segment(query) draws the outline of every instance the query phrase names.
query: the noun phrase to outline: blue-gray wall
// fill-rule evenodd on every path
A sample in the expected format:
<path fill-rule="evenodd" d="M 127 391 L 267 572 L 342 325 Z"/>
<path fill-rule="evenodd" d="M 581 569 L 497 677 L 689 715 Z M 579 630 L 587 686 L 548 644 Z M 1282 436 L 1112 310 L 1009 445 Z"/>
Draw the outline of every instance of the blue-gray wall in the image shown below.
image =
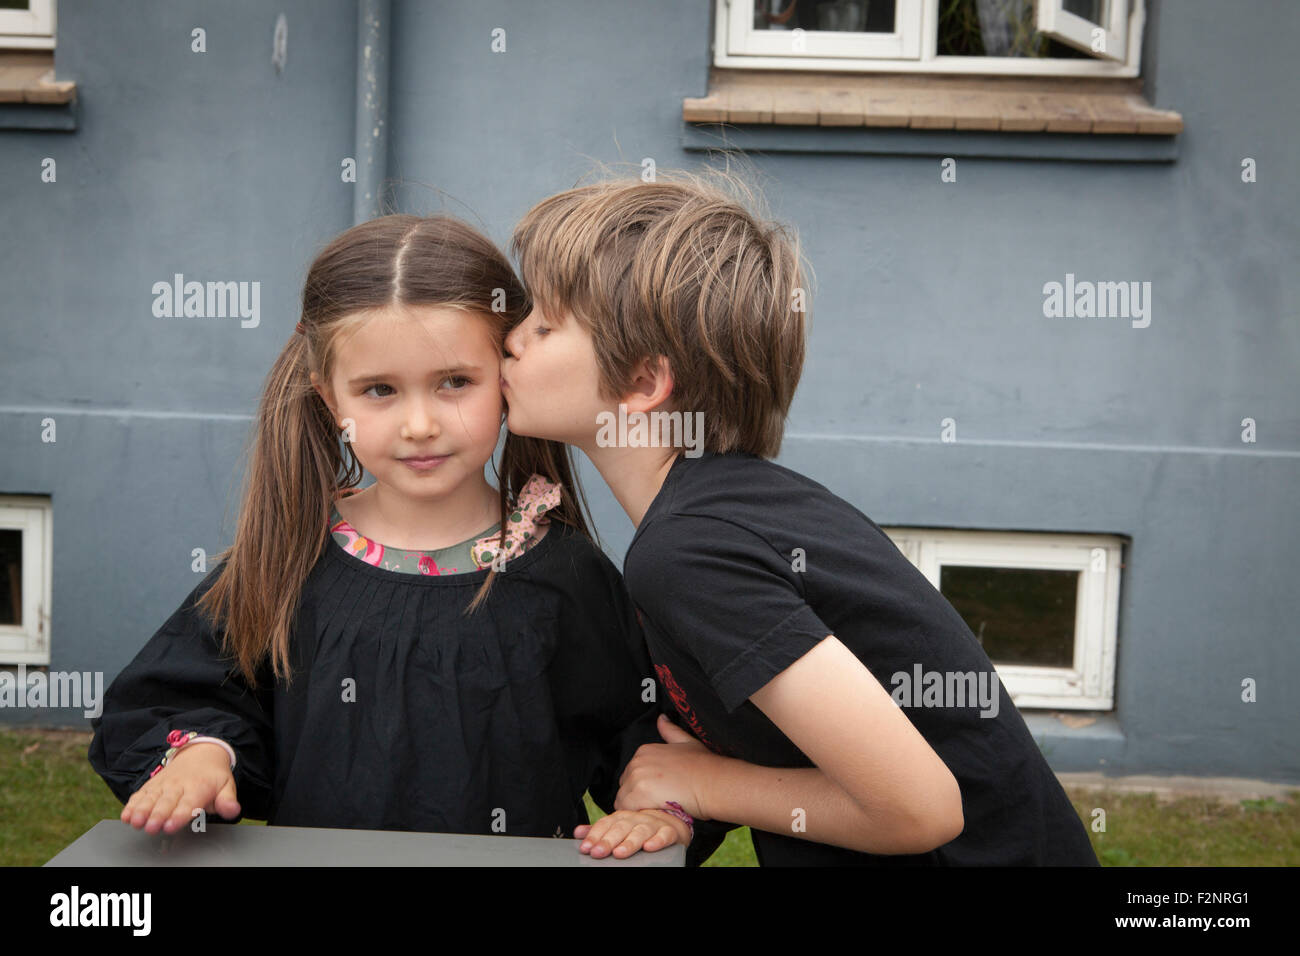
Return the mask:
<path fill-rule="evenodd" d="M 1288 2 L 1163 2 L 1145 49 L 1158 106 L 1182 112 L 1186 126 L 1172 164 L 959 158 L 957 183 L 940 183 L 939 157 L 780 152 L 752 156 L 775 213 L 798 227 L 818 277 L 811 344 L 780 462 L 818 479 L 883 525 L 1110 533 L 1131 538 L 1123 569 L 1115 711 L 1076 731 L 1046 714 L 1027 714 L 1056 769 L 1236 775 L 1299 781 L 1295 569 L 1300 566 L 1300 529 L 1294 495 L 1300 470 L 1297 196 L 1292 171 L 1300 87 L 1291 61 L 1300 7 Z M 339 182 L 339 159 L 354 154 L 355 2 L 59 4 L 59 77 L 77 80 L 81 105 L 76 133 L 0 132 L 1 275 L 0 492 L 54 496 L 53 669 L 118 671 L 193 585 L 190 549 L 220 550 L 231 539 L 242 446 L 264 373 L 293 326 L 300 279 L 317 246 L 351 223 L 352 186 Z M 594 160 L 693 167 L 705 157 L 682 147 L 681 99 L 706 92 L 712 19 L 708 3 L 571 0 L 542 4 L 466 0 L 393 3 L 388 164 L 403 210 L 462 214 L 504 245 L 513 224 L 534 201 L 572 185 Z M 154 319 L 150 286 L 178 271 L 190 278 L 262 281 L 262 325 Z M 1044 318 L 1042 285 L 1065 278 L 1151 281 L 1152 321 Z M 618 564 L 634 529 L 591 467 L 583 476 L 605 545 Z M 288 17 L 288 66 L 278 75 L 270 64 L 272 25 L 281 10 Z M 75 713 L 15 711 L 0 720 L 74 724 Z M 38 180 L 43 156 L 58 158 L 58 184 Z M 191 27 L 207 28 L 208 53 L 189 52 Z M 57 418 L 58 443 L 40 442 L 40 419 Z M 1259 681 L 1258 703 L 1240 702 L 1244 677 Z M 1259 183 L 1241 182 L 1242 158 L 1258 161 Z M 956 419 L 957 442 L 940 443 L 940 420 Z M 1241 443 L 1244 417 L 1258 421 L 1258 443 Z M 507 52 L 491 52 L 490 32 L 506 29 Z"/>

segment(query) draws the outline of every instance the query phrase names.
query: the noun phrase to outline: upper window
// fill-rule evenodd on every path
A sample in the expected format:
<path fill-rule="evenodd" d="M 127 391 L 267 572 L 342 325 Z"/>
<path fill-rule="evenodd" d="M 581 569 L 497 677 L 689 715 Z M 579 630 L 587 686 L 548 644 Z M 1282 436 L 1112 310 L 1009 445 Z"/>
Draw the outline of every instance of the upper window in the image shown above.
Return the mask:
<path fill-rule="evenodd" d="M 55 15 L 54 0 L 0 0 L 0 48 L 53 49 L 55 45 Z"/>
<path fill-rule="evenodd" d="M 716 0 L 715 65 L 722 67 L 880 72 L 975 73 L 1137 77 L 1145 0 Z"/>

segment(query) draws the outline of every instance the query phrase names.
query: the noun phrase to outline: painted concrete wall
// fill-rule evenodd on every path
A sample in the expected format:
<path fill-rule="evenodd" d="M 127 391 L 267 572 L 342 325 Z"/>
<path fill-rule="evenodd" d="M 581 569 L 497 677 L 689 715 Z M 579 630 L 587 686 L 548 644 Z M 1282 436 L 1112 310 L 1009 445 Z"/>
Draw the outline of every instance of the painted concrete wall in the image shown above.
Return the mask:
<path fill-rule="evenodd" d="M 774 153 L 753 158 L 775 213 L 798 227 L 818 278 L 810 350 L 779 462 L 818 479 L 883 525 L 1111 533 L 1131 538 L 1122 578 L 1115 712 L 1073 731 L 1047 714 L 1027 714 L 1055 769 L 1236 775 L 1300 781 L 1294 570 L 1300 563 L 1295 492 L 1300 471 L 1296 194 L 1289 169 L 1300 89 L 1290 58 L 1300 6 L 1256 0 L 1226 7 L 1208 0 L 1160 4 L 1146 46 L 1157 106 L 1182 112 L 1186 126 L 1173 164 L 959 159 L 957 183 L 940 183 L 938 157 Z M 13 228 L 0 235 L 2 365 L 0 492 L 53 494 L 55 514 L 53 668 L 116 671 L 193 586 L 189 549 L 225 547 L 233 527 L 239 451 L 264 373 L 293 325 L 299 282 L 316 246 L 350 223 L 351 198 L 337 165 L 353 149 L 354 3 L 104 4 L 61 2 L 58 72 L 79 82 L 83 118 L 76 134 L 0 133 L 0 201 Z M 704 156 L 682 149 L 681 98 L 706 92 L 712 13 L 705 2 L 394 3 L 388 166 L 403 210 L 462 214 L 502 243 L 530 204 L 573 183 L 595 160 L 693 167 Z M 173 275 L 262 281 L 261 325 L 177 324 L 152 317 L 150 286 Z M 1070 273 L 1080 279 L 1151 282 L 1152 322 L 1044 317 L 1042 285 Z M 582 472 L 604 543 L 617 564 L 634 530 L 591 467 Z M 270 67 L 271 27 L 282 9 L 290 27 L 285 73 Z M 68 714 L 15 712 L 0 720 L 69 723 Z M 39 162 L 59 156 L 59 184 L 39 183 Z M 208 28 L 208 53 L 189 53 L 191 26 Z M 39 420 L 58 419 L 57 445 L 41 444 Z M 1257 159 L 1259 182 L 1241 182 L 1242 158 Z M 1259 680 L 1258 703 L 1240 701 L 1245 677 Z M 1242 444 L 1242 418 L 1258 422 L 1258 442 Z M 945 417 L 956 419 L 957 442 L 939 441 Z M 491 52 L 490 32 L 506 29 L 506 53 Z"/>

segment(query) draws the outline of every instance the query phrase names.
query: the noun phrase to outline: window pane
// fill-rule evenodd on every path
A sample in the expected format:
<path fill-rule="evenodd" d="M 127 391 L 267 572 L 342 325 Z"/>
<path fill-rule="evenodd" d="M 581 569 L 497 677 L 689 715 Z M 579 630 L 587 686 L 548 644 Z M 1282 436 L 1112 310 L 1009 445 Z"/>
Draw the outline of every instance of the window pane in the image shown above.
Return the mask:
<path fill-rule="evenodd" d="M 0 530 L 0 624 L 11 625 L 21 625 L 21 592 L 22 532 L 14 529 Z"/>
<path fill-rule="evenodd" d="M 940 591 L 961 615 L 993 662 L 1008 664 L 1068 667 L 1073 666 L 1078 571 L 1025 569 L 944 565 L 940 570 Z"/>
<path fill-rule="evenodd" d="M 832 32 L 894 32 L 895 4 L 892 0 L 754 0 L 754 29 L 819 31 Z"/>
<path fill-rule="evenodd" d="M 1105 25 L 1109 18 L 1109 0 L 1063 0 L 1062 6 L 1065 11 L 1076 15 L 1098 25 Z"/>
<path fill-rule="evenodd" d="M 938 55 L 1031 57 L 1046 58 L 1090 58 L 1087 54 L 1060 43 L 1037 31 L 1034 0 L 941 0 L 936 51 Z M 1086 8 L 1089 0 L 1079 0 Z M 1091 0 L 1104 5 L 1106 0 Z"/>

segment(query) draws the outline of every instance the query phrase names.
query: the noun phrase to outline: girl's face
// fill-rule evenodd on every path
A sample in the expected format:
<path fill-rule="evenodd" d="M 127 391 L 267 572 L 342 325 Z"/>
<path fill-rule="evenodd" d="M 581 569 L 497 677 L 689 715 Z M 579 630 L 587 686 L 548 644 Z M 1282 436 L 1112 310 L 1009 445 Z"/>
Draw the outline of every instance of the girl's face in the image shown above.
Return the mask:
<path fill-rule="evenodd" d="M 433 306 L 402 306 L 373 310 L 368 320 L 339 341 L 329 384 L 312 381 L 342 428 L 352 424 L 352 448 L 359 461 L 376 480 L 411 498 L 441 497 L 468 479 L 484 480 L 484 464 L 491 458 L 499 438 L 503 408 L 500 386 L 500 352 L 485 318 L 453 308 Z M 414 461 L 433 458 L 434 463 Z"/>
<path fill-rule="evenodd" d="M 526 319 L 512 330 L 506 339 L 507 356 L 502 361 L 502 387 L 508 409 L 507 427 L 516 434 L 554 440 L 584 448 L 592 446 L 599 427 L 598 413 L 607 410 L 609 403 L 599 398 L 597 364 L 590 334 L 571 316 L 544 316 L 536 306 Z"/>

